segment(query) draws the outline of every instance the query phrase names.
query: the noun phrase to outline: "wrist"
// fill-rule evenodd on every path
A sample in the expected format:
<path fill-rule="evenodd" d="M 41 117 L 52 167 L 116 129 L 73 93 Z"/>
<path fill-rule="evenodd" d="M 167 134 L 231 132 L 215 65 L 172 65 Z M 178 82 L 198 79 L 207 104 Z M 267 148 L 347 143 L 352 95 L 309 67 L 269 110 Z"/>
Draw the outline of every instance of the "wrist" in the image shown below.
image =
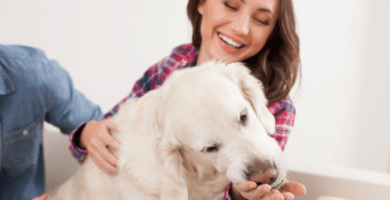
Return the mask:
<path fill-rule="evenodd" d="M 79 127 L 76 131 L 73 136 L 72 142 L 74 145 L 75 146 L 83 150 L 87 149 L 86 148 L 83 142 L 82 141 L 82 134 L 84 129 L 86 125 L 87 124 L 83 124 L 83 125 Z"/>

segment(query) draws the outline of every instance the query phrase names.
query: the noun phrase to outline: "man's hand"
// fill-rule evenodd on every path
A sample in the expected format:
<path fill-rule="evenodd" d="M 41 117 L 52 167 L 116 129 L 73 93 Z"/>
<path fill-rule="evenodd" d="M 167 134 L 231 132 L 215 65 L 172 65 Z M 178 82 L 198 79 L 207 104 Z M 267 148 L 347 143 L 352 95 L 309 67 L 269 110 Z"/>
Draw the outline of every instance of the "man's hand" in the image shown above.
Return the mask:
<path fill-rule="evenodd" d="M 271 189 L 271 186 L 267 184 L 263 184 L 258 187 L 255 182 L 249 181 L 244 182 L 239 184 L 235 184 L 232 186 L 231 195 L 233 200 L 247 200 L 245 199 L 254 200 L 276 200 L 274 199 L 283 200 L 291 200 L 295 199 L 295 195 L 304 195 L 306 192 L 306 188 L 301 183 L 295 182 L 290 182 L 286 180 L 279 189 Z"/>
<path fill-rule="evenodd" d="M 41 195 L 43 196 L 37 197 L 31 200 L 46 200 L 47 199 L 47 195 L 45 194 Z"/>
<path fill-rule="evenodd" d="M 100 169 L 108 174 L 115 174 L 117 170 L 117 166 L 118 158 L 109 151 L 108 147 L 119 150 L 120 144 L 115 138 L 111 136 L 110 131 L 117 131 L 117 126 L 109 120 L 104 120 L 102 121 L 91 121 L 86 124 L 81 134 L 80 139 L 80 144 L 81 148 L 88 150 L 88 154 L 95 163 Z"/>

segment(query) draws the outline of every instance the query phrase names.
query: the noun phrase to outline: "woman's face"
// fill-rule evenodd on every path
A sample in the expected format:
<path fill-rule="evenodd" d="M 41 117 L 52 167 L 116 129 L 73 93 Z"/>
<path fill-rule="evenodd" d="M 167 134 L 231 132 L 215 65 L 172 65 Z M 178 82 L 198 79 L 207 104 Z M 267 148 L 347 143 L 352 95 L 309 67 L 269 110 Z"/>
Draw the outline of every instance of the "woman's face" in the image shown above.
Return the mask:
<path fill-rule="evenodd" d="M 198 11 L 202 15 L 201 30 L 201 35 L 202 39 L 197 62 L 199 64 L 213 58 L 224 61 L 228 63 L 242 61 L 256 54 L 262 49 L 273 29 L 278 15 L 278 0 L 204 0 L 198 7 Z"/>

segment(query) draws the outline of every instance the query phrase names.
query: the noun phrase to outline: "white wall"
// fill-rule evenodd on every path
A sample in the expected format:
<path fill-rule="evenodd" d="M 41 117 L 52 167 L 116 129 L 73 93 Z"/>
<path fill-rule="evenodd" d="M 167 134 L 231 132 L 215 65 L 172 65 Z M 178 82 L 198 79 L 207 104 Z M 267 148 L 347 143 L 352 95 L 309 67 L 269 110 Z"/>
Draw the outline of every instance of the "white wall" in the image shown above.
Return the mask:
<path fill-rule="evenodd" d="M 56 60 L 71 73 L 77 88 L 84 92 L 91 100 L 102 106 L 103 110 L 107 111 L 130 92 L 134 83 L 146 70 L 150 66 L 169 54 L 174 47 L 190 41 L 191 27 L 187 21 L 185 8 L 187 2 L 180 0 L 160 1 L 156 0 L 136 1 L 120 1 L 70 0 L 66 1 L 58 0 L 0 0 L 0 42 L 8 44 L 22 44 L 31 45 L 43 49 L 49 57 Z"/>
<path fill-rule="evenodd" d="M 301 42 L 302 78 L 301 88 L 297 96 L 292 94 L 297 109 L 296 124 L 285 151 L 291 162 L 306 160 L 382 172 L 390 172 L 390 116 L 390 84 L 387 80 L 390 74 L 389 38 L 390 10 L 389 0 L 345 0 L 341 1 L 333 0 L 323 1 L 295 0 L 295 7 L 299 33 Z M 134 83 L 147 68 L 169 54 L 173 47 L 191 41 L 191 28 L 186 16 L 186 1 L 180 0 L 163 1 L 159 0 L 129 1 L 55 0 L 0 0 L 0 44 L 23 44 L 38 47 L 44 50 L 50 58 L 58 60 L 61 65 L 69 71 L 77 88 L 85 93 L 87 97 L 107 111 L 120 100 L 129 93 Z M 61 162 L 64 168 L 77 164 L 49 156 L 48 163 Z M 61 143 L 65 137 L 50 137 L 45 143 Z M 60 167 L 53 164 L 50 168 Z"/>
<path fill-rule="evenodd" d="M 362 110 L 358 114 L 358 118 L 356 122 L 358 130 L 357 135 L 358 140 L 355 144 L 354 153 L 355 157 L 353 165 L 358 167 L 381 171 L 386 171 L 390 173 L 390 84 L 389 80 L 390 74 L 390 18 L 390 1 L 383 0 L 379 1 L 370 1 L 369 9 L 370 15 L 367 16 L 368 22 L 366 25 L 368 32 L 364 53 L 362 57 L 363 68 L 362 72 L 363 76 L 359 85 L 361 89 L 359 93 L 359 108 Z"/>
<path fill-rule="evenodd" d="M 319 1 L 301 0 L 294 2 L 298 24 L 298 28 L 301 41 L 302 79 L 301 89 L 295 99 L 297 111 L 296 125 L 294 131 L 286 148 L 286 154 L 291 160 L 308 159 L 314 162 L 325 162 L 345 166 L 383 172 L 389 172 L 390 162 L 390 115 L 390 84 L 387 79 L 390 75 L 389 39 L 390 31 L 390 2 L 386 0 L 371 1 L 367 0 Z"/>

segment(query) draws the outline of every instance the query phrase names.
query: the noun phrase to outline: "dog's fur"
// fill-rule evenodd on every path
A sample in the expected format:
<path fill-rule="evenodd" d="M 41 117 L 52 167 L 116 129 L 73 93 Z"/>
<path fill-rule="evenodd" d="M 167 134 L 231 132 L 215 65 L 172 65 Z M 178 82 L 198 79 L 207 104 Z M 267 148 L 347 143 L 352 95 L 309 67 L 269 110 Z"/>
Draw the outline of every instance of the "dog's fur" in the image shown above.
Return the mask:
<path fill-rule="evenodd" d="M 81 167 L 79 172 L 58 189 L 49 194 L 49 199 L 107 199 L 155 200 L 159 199 L 170 200 L 182 200 L 186 199 L 195 200 L 218 200 L 223 198 L 225 190 L 229 182 L 238 183 L 249 180 L 255 172 L 262 174 L 271 166 L 277 173 L 276 180 L 272 183 L 273 187 L 280 185 L 285 176 L 286 172 L 280 148 L 275 140 L 268 135 L 275 131 L 275 119 L 266 106 L 267 101 L 262 91 L 260 82 L 250 74 L 249 70 L 241 63 L 226 64 L 221 62 L 211 61 L 199 66 L 175 71 L 160 88 L 149 92 L 139 99 L 133 98 L 121 106 L 119 111 L 111 120 L 119 127 L 118 131 L 111 134 L 122 143 L 119 151 L 111 150 L 119 158 L 117 175 L 109 175 L 100 170 L 91 159 L 87 158 Z"/>

